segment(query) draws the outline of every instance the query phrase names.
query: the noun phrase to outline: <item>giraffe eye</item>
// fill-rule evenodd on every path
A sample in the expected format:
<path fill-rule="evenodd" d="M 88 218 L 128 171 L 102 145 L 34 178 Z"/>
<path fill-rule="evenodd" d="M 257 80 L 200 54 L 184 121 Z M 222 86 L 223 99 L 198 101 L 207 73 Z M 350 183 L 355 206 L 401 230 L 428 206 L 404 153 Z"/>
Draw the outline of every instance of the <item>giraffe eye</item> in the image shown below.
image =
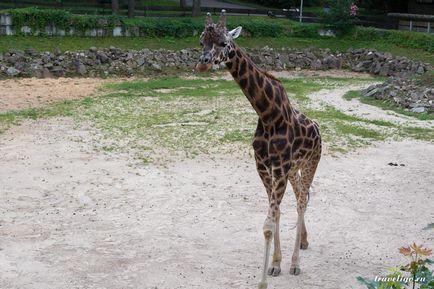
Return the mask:
<path fill-rule="evenodd" d="M 203 42 L 200 42 L 200 46 L 204 47 L 202 46 L 204 46 Z"/>
<path fill-rule="evenodd" d="M 224 47 L 228 46 L 227 45 L 227 42 L 221 42 L 219 45 L 219 46 Z"/>

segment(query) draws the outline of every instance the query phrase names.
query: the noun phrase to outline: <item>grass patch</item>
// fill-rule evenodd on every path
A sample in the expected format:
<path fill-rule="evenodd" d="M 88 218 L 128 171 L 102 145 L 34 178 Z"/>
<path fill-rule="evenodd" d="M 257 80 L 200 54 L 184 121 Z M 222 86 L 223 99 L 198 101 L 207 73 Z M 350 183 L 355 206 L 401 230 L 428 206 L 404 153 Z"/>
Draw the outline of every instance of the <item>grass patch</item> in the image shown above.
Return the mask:
<path fill-rule="evenodd" d="M 181 153 L 186 157 L 193 157 L 200 154 L 250 151 L 250 142 L 256 126 L 257 116 L 251 106 L 234 81 L 222 80 L 212 80 L 208 78 L 186 79 L 171 77 L 142 81 L 138 80 L 104 85 L 100 97 L 51 104 L 44 108 L 11 112 L 0 114 L 0 127 L 16 124 L 23 120 L 54 116 L 72 116 L 78 121 L 94 124 L 102 133 L 94 136 L 100 150 L 108 152 L 124 152 L 133 153 L 136 158 L 146 163 L 155 159 L 154 148 L 172 153 Z M 324 141 L 332 152 L 345 151 L 387 138 L 408 137 L 432 141 L 434 130 L 409 127 L 401 127 L 389 122 L 378 120 L 369 120 L 348 115 L 330 106 L 313 109 L 306 95 L 324 88 L 331 89 L 350 83 L 359 83 L 373 80 L 321 77 L 281 80 L 288 93 L 291 102 L 308 116 L 319 123 Z"/>
<path fill-rule="evenodd" d="M 352 124 L 341 123 L 337 123 L 335 127 L 337 133 L 345 135 L 352 135 L 363 138 L 378 140 L 382 140 L 386 137 L 385 136 L 376 130 L 362 127 L 359 127 Z"/>
<path fill-rule="evenodd" d="M 400 130 L 401 134 L 405 135 L 408 137 L 414 138 L 420 140 L 427 140 L 432 142 L 434 139 L 434 129 L 427 128 L 413 127 L 401 127 Z"/>
<path fill-rule="evenodd" d="M 379 107 L 384 110 L 390 110 L 403 115 L 413 117 L 420 120 L 434 120 L 434 114 L 424 113 L 415 113 L 403 108 L 400 108 L 394 105 L 391 101 L 385 100 L 379 100 L 372 97 L 363 96 L 360 91 L 349 91 L 344 95 L 344 99 L 348 100 L 355 99 L 353 98 L 359 99 L 362 103 Z"/>
<path fill-rule="evenodd" d="M 37 108 L 32 108 L 23 110 L 0 112 L 0 132 L 4 131 L 8 127 L 14 124 L 18 124 L 21 120 L 26 119 L 36 120 L 37 119 L 50 117 L 63 116 L 73 116 L 73 109 L 75 105 L 74 101 L 66 100 L 68 101 L 62 101 L 56 102 L 45 107 Z M 89 97 L 82 100 L 83 105 L 89 105 Z"/>

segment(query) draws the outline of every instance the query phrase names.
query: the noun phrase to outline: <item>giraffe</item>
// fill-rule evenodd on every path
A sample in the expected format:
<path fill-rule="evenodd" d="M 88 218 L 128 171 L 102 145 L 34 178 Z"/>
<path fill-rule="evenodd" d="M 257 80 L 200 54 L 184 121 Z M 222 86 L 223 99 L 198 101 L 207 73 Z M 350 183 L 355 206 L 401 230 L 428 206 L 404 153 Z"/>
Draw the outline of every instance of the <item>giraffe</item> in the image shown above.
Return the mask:
<path fill-rule="evenodd" d="M 226 17 L 223 9 L 218 23 L 213 23 L 209 12 L 205 20 L 205 28 L 200 37 L 200 42 L 203 50 L 196 68 L 200 72 L 206 71 L 215 65 L 225 64 L 256 112 L 258 116 L 257 128 L 253 138 L 253 146 L 256 165 L 259 176 L 263 183 L 268 197 L 268 211 L 263 228 L 265 242 L 262 277 L 257 287 L 261 289 L 267 288 L 267 274 L 271 276 L 278 276 L 281 271 L 281 254 L 279 230 L 280 214 L 280 204 L 284 195 L 288 181 L 292 186 L 297 202 L 297 219 L 295 243 L 290 268 L 290 274 L 295 275 L 300 274 L 299 255 L 299 250 L 308 248 L 307 234 L 304 217 L 308 200 L 309 192 L 321 155 L 322 144 L 318 125 L 292 106 L 284 88 L 280 81 L 272 75 L 263 71 L 251 60 L 247 54 L 232 41 L 240 35 L 242 28 L 238 27 L 228 32 L 226 26 Z M 274 250 L 270 267 L 268 269 L 270 250 L 272 240 L 274 240 Z"/>

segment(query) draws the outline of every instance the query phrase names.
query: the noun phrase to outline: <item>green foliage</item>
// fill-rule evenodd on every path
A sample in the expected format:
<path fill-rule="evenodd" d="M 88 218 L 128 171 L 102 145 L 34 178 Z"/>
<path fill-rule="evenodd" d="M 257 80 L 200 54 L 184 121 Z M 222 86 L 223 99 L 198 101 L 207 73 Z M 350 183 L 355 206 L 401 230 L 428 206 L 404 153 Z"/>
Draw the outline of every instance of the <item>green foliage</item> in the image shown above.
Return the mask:
<path fill-rule="evenodd" d="M 68 27 L 71 16 L 69 12 L 62 10 L 49 9 L 43 10 L 31 7 L 27 8 L 13 9 L 6 11 L 13 16 L 13 26 L 20 27 L 26 25 L 36 30 L 44 30 L 47 25 L 54 25 L 60 29 L 64 29 Z"/>
<path fill-rule="evenodd" d="M 43 31 L 47 25 L 52 25 L 67 31 L 73 28 L 82 32 L 94 28 L 103 28 L 112 29 L 114 26 L 119 25 L 125 28 L 138 28 L 141 35 L 156 37 L 182 37 L 196 35 L 203 29 L 203 18 L 154 18 L 150 17 L 142 18 L 131 18 L 116 16 L 107 16 L 75 15 L 63 10 L 57 10 L 30 8 L 25 8 L 21 9 L 13 9 L 5 11 L 13 16 L 13 25 L 16 27 L 29 26 L 33 32 L 38 31 Z M 277 37 L 285 35 L 289 35 L 288 22 L 282 20 L 270 21 L 267 19 L 256 17 L 252 18 L 240 17 L 230 17 L 228 20 L 228 27 L 243 26 L 245 34 L 252 36 L 260 36 Z"/>
<path fill-rule="evenodd" d="M 414 244 L 407 247 L 400 247 L 399 252 L 410 259 L 411 262 L 399 268 L 390 268 L 389 271 L 392 272 L 385 277 L 377 277 L 373 280 L 361 277 L 357 277 L 358 282 L 370 289 L 407 289 L 411 288 L 415 289 L 417 284 L 419 289 L 429 289 L 434 288 L 434 281 L 433 272 L 428 267 L 428 265 L 432 265 L 433 261 L 424 257 L 432 255 L 432 250 Z"/>
<path fill-rule="evenodd" d="M 319 24 L 306 24 L 294 23 L 292 26 L 292 36 L 296 37 L 311 38 L 318 38 L 320 37 L 318 33 L 319 29 L 321 28 Z"/>
<path fill-rule="evenodd" d="M 39 9 L 32 7 L 28 8 L 12 9 L 4 11 L 7 13 L 12 15 L 12 19 L 14 27 L 21 27 L 26 25 L 32 29 L 32 34 L 39 30 L 39 34 L 43 35 L 46 26 L 54 26 L 57 28 L 67 31 L 73 28 L 84 33 L 87 29 L 98 28 L 113 28 L 115 25 L 120 23 L 120 17 L 114 16 L 100 16 L 76 15 L 64 10 L 46 9 Z"/>
<path fill-rule="evenodd" d="M 227 22 L 228 27 L 233 27 L 242 26 L 244 31 L 249 35 L 256 37 L 263 36 L 273 37 L 286 36 L 290 34 L 288 22 L 284 21 L 271 21 L 268 19 L 255 18 L 251 19 L 245 17 L 240 19 L 234 18 L 229 18 Z"/>
<path fill-rule="evenodd" d="M 434 52 L 434 36 L 427 33 L 410 32 L 406 31 L 388 30 L 380 29 L 369 27 L 368 28 L 362 27 L 357 27 L 351 37 L 353 39 L 370 41 L 375 40 L 380 40 L 404 47 L 422 49 L 428 52 Z"/>
<path fill-rule="evenodd" d="M 249 36 L 253 38 L 243 37 L 237 42 L 255 42 L 254 38 L 263 37 L 268 37 L 267 43 L 261 45 L 270 45 L 277 42 L 286 44 L 278 46 L 298 47 L 300 42 L 306 41 L 297 38 L 311 39 L 313 46 L 326 47 L 343 51 L 351 47 L 355 48 L 368 47 L 388 51 L 391 45 L 399 47 L 423 50 L 430 53 L 434 52 L 434 36 L 426 33 L 422 33 L 359 27 L 355 28 L 353 32 L 343 37 L 339 37 L 339 41 L 325 37 L 321 37 L 317 31 L 322 27 L 318 24 L 302 24 L 284 19 L 271 19 L 263 17 L 228 16 L 228 28 L 243 26 L 244 36 Z M 128 29 L 138 28 L 138 32 L 142 35 L 161 38 L 166 37 L 180 38 L 184 39 L 188 36 L 198 35 L 203 30 L 203 17 L 195 18 L 154 18 L 150 17 L 142 18 L 130 18 L 115 16 L 98 16 L 76 15 L 60 10 L 41 10 L 33 8 L 7 10 L 7 12 L 13 15 L 13 24 L 18 27 L 25 24 L 31 27 L 33 31 L 43 31 L 45 26 L 52 24 L 67 31 L 72 28 L 82 32 L 92 28 L 103 28 L 110 29 L 118 25 Z M 420 52 L 412 52 L 406 57 L 421 58 L 425 61 L 431 62 L 432 54 L 426 57 Z M 390 51 L 394 54 L 402 55 L 403 49 L 399 51 Z M 346 26 L 338 21 L 337 26 L 343 25 L 347 29 L 352 26 Z M 121 43 L 135 40 L 127 39 L 122 39 Z M 65 40 L 55 40 L 60 43 Z M 119 40 L 108 40 L 115 42 Z M 94 38 L 95 42 L 100 41 Z M 195 45 L 198 40 L 194 40 Z"/>
<path fill-rule="evenodd" d="M 353 30 L 356 24 L 356 20 L 355 17 L 350 15 L 351 4 L 355 1 L 351 0 L 336 0 L 330 5 L 330 9 L 326 12 L 322 12 L 320 15 L 320 19 L 323 24 L 327 28 L 335 30 L 339 34 L 347 34 Z"/>

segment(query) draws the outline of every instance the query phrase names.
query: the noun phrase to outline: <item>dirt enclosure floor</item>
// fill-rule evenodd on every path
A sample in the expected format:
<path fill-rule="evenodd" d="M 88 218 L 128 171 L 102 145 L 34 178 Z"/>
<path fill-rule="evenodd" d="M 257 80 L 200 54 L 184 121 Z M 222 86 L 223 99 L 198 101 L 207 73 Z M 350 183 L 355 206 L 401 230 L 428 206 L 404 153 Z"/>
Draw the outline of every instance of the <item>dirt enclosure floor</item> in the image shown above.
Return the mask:
<path fill-rule="evenodd" d="M 10 129 L 0 136 L 0 288 L 23 289 L 141 288 L 145 289 L 204 288 L 255 288 L 260 278 L 263 249 L 262 225 L 266 215 L 267 203 L 265 191 L 256 172 L 253 159 L 234 155 L 205 156 L 187 160 L 180 159 L 164 167 L 135 165 L 128 155 L 98 152 L 86 141 L 93 132 L 83 127 L 78 129 L 69 117 L 26 122 Z M 399 142 L 388 142 L 337 157 L 325 155 L 320 163 L 306 216 L 310 247 L 301 253 L 301 275 L 289 275 L 290 259 L 294 241 L 296 214 L 295 199 L 289 187 L 282 204 L 281 235 L 283 258 L 281 276 L 269 278 L 269 288 L 364 288 L 355 281 L 357 276 L 371 277 L 387 275 L 387 269 L 405 262 L 398 256 L 398 247 L 414 242 L 433 248 L 434 244 L 432 231 L 422 229 L 434 220 L 433 203 L 434 144 L 411 140 Z M 404 165 L 389 166 L 390 162 Z"/>

